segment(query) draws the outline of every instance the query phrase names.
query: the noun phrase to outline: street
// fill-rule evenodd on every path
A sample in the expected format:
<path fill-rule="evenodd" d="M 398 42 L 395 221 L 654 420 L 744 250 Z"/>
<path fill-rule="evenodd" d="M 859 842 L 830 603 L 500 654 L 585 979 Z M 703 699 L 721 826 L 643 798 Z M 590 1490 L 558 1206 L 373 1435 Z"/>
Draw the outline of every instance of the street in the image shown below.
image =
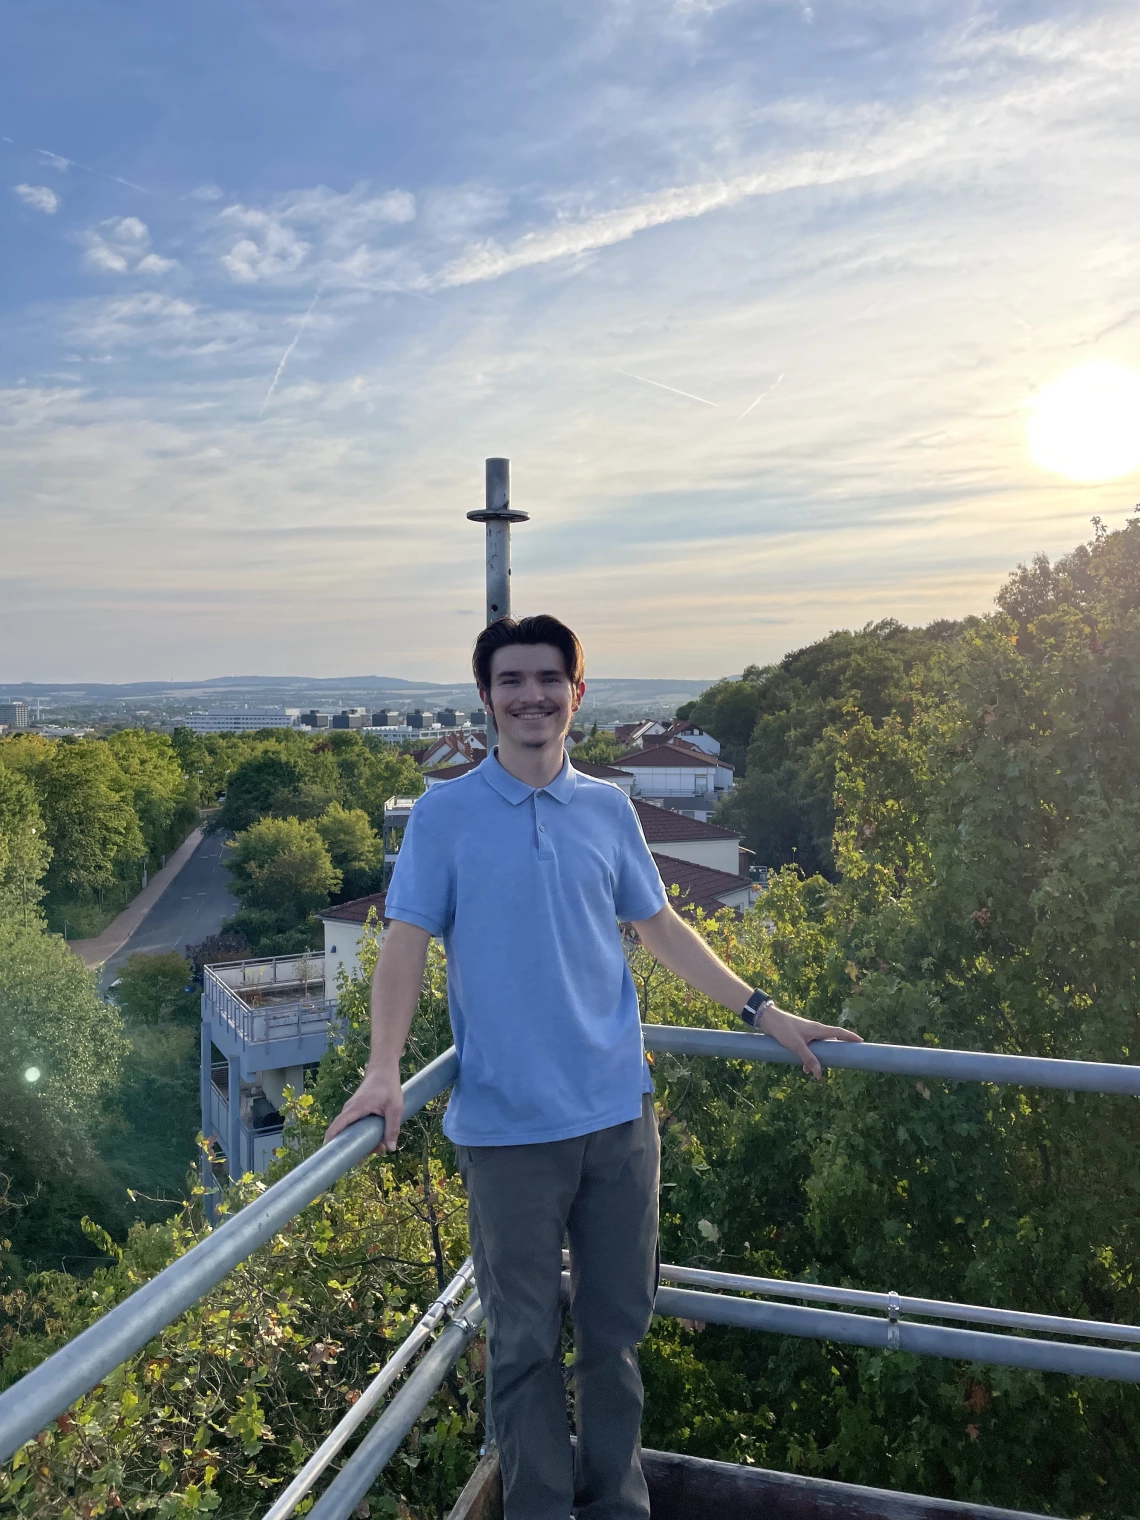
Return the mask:
<path fill-rule="evenodd" d="M 140 951 L 154 953 L 174 949 L 184 954 L 186 944 L 196 943 L 219 930 L 223 921 L 237 910 L 238 902 L 231 892 L 229 875 L 222 862 L 224 843 L 221 833 L 206 836 L 192 857 L 174 879 L 129 939 L 108 959 L 103 968 L 101 986 L 105 991 L 120 973 L 123 964 L 130 955 Z"/>

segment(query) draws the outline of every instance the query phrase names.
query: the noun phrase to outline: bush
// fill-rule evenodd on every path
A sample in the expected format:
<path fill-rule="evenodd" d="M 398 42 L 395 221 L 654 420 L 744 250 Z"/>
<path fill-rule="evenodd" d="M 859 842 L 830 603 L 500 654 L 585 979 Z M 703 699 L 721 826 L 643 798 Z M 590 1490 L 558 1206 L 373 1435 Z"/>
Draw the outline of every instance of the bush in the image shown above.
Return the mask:
<path fill-rule="evenodd" d="M 115 989 L 115 1001 L 126 1016 L 140 1023 L 197 1022 L 199 1015 L 199 994 L 192 988 L 193 969 L 190 963 L 175 951 L 158 954 L 136 953 L 126 961 Z"/>

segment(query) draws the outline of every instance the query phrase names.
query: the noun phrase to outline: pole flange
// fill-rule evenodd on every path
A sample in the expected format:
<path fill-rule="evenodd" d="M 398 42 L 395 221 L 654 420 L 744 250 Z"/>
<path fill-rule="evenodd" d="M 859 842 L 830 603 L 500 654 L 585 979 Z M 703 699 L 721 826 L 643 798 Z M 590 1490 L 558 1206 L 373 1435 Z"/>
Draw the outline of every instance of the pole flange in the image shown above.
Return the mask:
<path fill-rule="evenodd" d="M 504 509 L 471 511 L 466 514 L 468 520 L 479 522 L 506 522 L 510 523 L 528 521 L 531 516 L 528 512 L 508 508 Z"/>

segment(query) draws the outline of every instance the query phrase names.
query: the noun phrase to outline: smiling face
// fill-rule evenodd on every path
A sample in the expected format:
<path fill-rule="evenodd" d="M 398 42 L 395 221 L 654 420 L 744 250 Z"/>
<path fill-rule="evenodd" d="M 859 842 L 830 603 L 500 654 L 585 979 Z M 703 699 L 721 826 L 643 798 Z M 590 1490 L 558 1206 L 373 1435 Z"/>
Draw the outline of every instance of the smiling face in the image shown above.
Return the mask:
<path fill-rule="evenodd" d="M 495 651 L 491 661 L 491 683 L 489 691 L 481 691 L 481 696 L 494 718 L 502 745 L 538 751 L 561 744 L 582 699 L 584 682 L 575 687 L 567 674 L 561 653 L 555 646 L 546 644 L 527 645 L 513 644 Z"/>

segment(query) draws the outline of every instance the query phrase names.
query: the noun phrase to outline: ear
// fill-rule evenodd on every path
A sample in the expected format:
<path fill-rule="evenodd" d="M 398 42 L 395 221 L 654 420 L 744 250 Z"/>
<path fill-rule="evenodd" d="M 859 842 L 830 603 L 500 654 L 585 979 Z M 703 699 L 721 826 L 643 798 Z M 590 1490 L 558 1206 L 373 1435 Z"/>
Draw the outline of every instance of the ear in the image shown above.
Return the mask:
<path fill-rule="evenodd" d="M 571 701 L 571 712 L 576 713 L 579 709 L 583 701 L 586 689 L 586 682 L 582 681 L 578 685 L 576 692 Z"/>

